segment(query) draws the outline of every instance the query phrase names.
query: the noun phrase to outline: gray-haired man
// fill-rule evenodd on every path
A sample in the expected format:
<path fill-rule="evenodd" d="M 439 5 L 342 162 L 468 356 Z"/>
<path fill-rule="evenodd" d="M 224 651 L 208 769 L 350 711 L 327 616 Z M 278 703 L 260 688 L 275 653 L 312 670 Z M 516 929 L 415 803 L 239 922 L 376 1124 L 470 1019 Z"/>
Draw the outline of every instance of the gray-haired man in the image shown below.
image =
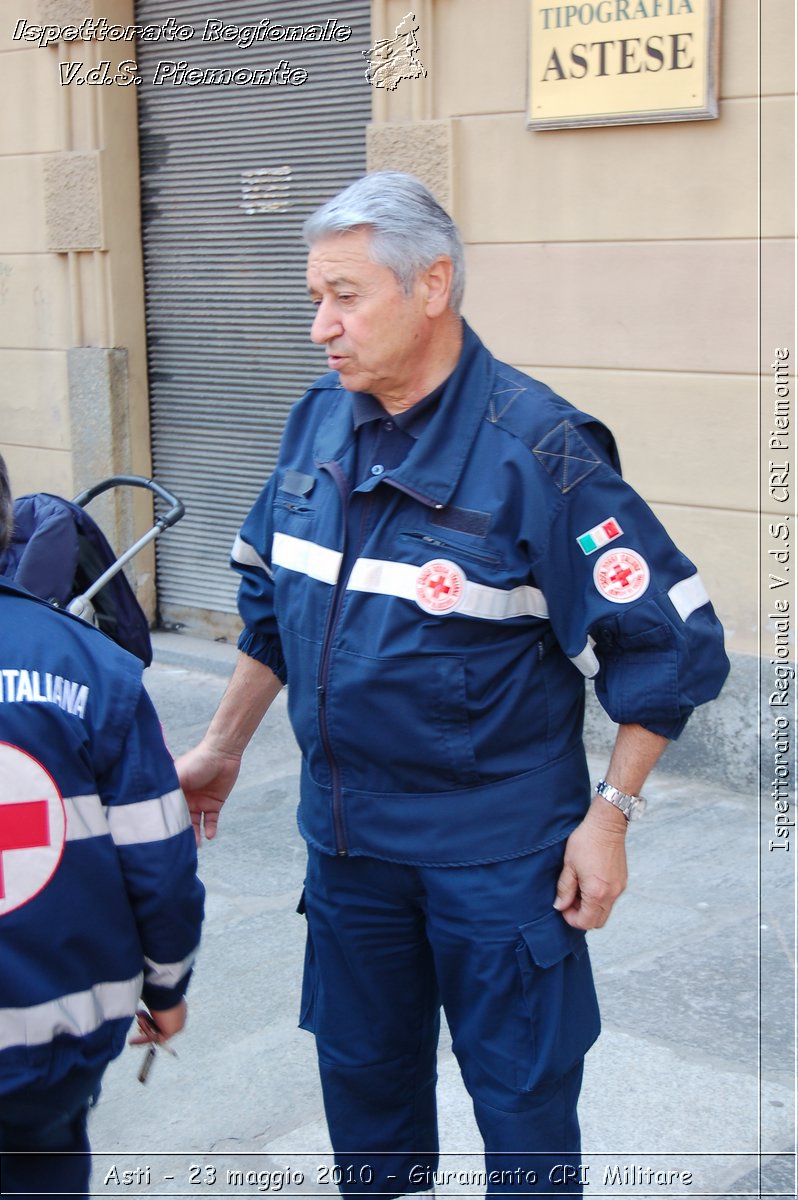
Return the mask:
<path fill-rule="evenodd" d="M 489 354 L 460 316 L 464 250 L 454 222 L 415 178 L 389 171 L 364 177 L 315 213 L 306 223 L 308 289 L 316 311 L 310 337 L 326 348 L 330 372 L 314 384 L 289 416 L 277 467 L 240 531 L 232 557 L 241 574 L 242 657 L 204 741 L 177 765 L 198 828 L 211 838 L 246 744 L 283 683 L 303 759 L 299 824 L 310 854 L 303 903 L 309 930 L 301 1024 L 315 1032 L 329 1128 L 346 1194 L 427 1192 L 437 1179 L 436 1051 L 441 1004 L 485 1144 L 488 1192 L 580 1191 L 577 1106 L 583 1059 L 600 1026 L 583 931 L 603 925 L 626 882 L 626 820 L 643 806 L 638 793 L 669 738 L 677 737 L 694 706 L 717 695 L 727 670 L 720 628 L 695 569 L 672 543 L 645 504 L 620 478 L 613 438 L 601 424 Z M 604 780 L 591 789 L 582 738 L 585 675 L 595 678 L 598 695 L 620 727 Z"/>

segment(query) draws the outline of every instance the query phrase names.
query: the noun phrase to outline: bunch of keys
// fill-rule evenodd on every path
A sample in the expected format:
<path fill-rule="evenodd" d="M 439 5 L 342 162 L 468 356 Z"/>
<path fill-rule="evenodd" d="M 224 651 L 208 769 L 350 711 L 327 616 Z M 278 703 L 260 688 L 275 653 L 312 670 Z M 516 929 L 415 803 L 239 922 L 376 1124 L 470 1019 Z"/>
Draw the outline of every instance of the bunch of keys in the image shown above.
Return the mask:
<path fill-rule="evenodd" d="M 144 1058 L 137 1075 L 139 1082 L 145 1084 L 153 1067 L 158 1048 L 165 1051 L 174 1057 L 178 1057 L 176 1051 L 167 1043 L 163 1041 L 151 1041 L 146 1048 Z M 160 1034 L 158 1027 L 149 1013 L 139 1009 L 136 1015 L 139 1028 L 142 1032 L 154 1032 Z"/>

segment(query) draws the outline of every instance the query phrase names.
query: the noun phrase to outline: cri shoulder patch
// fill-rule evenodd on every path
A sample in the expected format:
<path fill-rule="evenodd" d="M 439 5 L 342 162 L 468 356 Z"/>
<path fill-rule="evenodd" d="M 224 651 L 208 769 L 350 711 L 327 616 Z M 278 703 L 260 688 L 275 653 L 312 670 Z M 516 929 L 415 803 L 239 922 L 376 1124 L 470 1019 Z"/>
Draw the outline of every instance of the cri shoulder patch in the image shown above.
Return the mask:
<path fill-rule="evenodd" d="M 596 588 L 609 601 L 619 604 L 629 603 L 641 596 L 648 588 L 650 580 L 650 571 L 647 563 L 639 553 L 630 549 L 607 550 L 596 562 L 593 575 Z"/>
<path fill-rule="evenodd" d="M 577 428 L 567 420 L 563 420 L 543 438 L 533 450 L 538 460 L 554 480 L 561 492 L 566 493 L 592 473 L 600 465 L 601 460 L 580 434 Z"/>

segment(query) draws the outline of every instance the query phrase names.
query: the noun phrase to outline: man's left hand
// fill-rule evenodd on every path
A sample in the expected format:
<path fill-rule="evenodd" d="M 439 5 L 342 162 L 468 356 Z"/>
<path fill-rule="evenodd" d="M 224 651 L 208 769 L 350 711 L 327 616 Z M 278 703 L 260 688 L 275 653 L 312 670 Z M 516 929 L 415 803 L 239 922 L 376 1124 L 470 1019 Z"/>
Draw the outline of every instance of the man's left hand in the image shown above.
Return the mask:
<path fill-rule="evenodd" d="M 159 1010 L 152 1010 L 151 1015 L 143 1011 L 136 1014 L 138 1033 L 130 1038 L 128 1044 L 133 1045 L 141 1045 L 153 1042 L 160 1045 L 182 1030 L 186 1022 L 188 1009 L 186 999 L 182 998 L 177 1005 L 169 1009 Z"/>
<path fill-rule="evenodd" d="M 626 887 L 627 875 L 625 840 L 627 821 L 625 816 L 600 797 L 595 797 L 584 819 L 567 840 L 563 868 L 557 883 L 557 896 L 554 906 L 571 926 L 585 930 L 602 927 L 606 923 L 616 899 Z"/>

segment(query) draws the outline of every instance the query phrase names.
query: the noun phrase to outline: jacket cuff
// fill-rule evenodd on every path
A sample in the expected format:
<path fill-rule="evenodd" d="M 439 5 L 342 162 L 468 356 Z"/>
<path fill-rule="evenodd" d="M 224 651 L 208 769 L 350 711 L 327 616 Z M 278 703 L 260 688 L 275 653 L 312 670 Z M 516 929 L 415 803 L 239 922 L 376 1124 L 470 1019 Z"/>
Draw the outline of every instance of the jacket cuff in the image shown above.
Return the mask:
<path fill-rule="evenodd" d="M 676 740 L 680 736 L 686 725 L 693 710 L 692 709 L 674 721 L 667 722 L 645 721 L 637 722 L 648 731 L 671 740 Z"/>
<path fill-rule="evenodd" d="M 240 634 L 237 645 L 239 650 L 243 653 L 267 666 L 280 680 L 284 686 L 287 682 L 287 668 L 280 644 L 274 639 L 267 638 L 246 627 Z"/>
<path fill-rule="evenodd" d="M 190 970 L 177 986 L 171 988 L 149 984 L 145 982 L 142 988 L 142 999 L 149 1010 L 154 1011 L 166 1010 L 174 1007 L 180 1003 L 186 992 L 191 975 Z"/>

